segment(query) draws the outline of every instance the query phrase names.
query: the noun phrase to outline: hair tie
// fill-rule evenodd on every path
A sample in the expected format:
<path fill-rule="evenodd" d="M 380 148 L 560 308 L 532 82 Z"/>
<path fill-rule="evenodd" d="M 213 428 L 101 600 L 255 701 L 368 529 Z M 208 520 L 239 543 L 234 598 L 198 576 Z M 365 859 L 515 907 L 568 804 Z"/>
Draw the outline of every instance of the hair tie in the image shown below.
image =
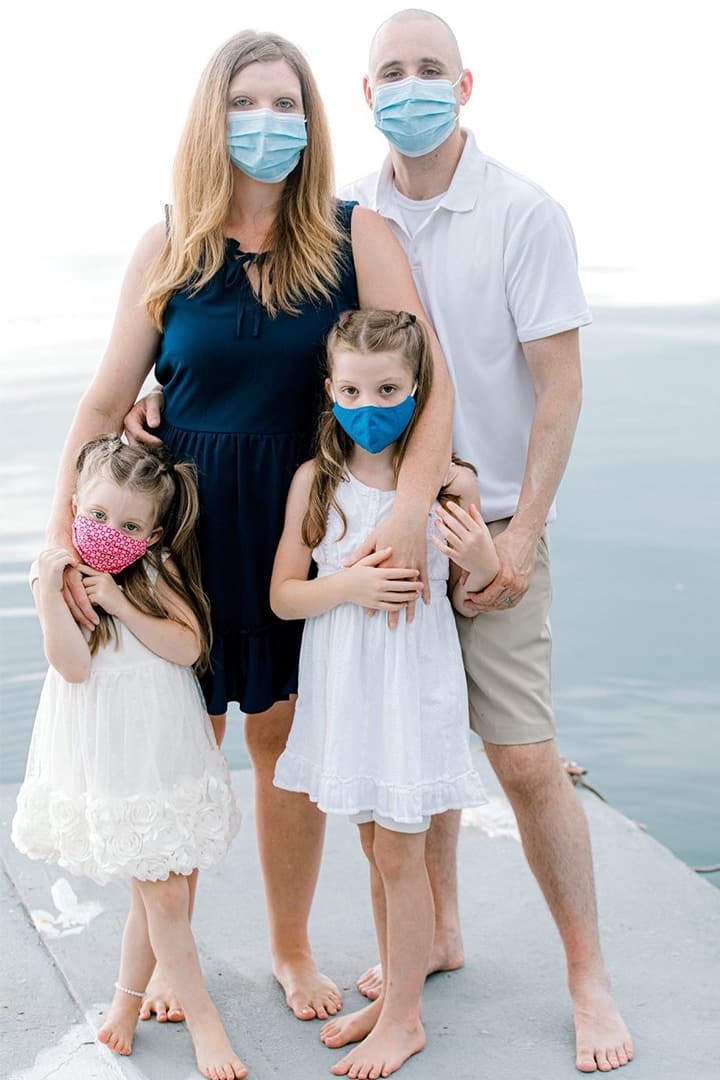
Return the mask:
<path fill-rule="evenodd" d="M 416 315 L 408 312 L 401 312 L 398 316 L 398 329 L 402 330 L 407 329 L 409 325 L 415 324 L 416 320 Z"/>

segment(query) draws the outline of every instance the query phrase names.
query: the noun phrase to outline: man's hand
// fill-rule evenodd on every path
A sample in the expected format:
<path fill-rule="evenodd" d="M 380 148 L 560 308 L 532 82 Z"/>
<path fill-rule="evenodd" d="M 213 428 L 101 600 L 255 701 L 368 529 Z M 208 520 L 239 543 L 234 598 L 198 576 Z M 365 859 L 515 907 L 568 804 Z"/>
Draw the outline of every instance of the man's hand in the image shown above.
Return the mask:
<path fill-rule="evenodd" d="M 162 388 L 158 386 L 152 390 L 149 394 L 137 401 L 124 420 L 124 425 L 128 440 L 131 445 L 160 445 L 162 440 L 151 434 L 149 429 L 153 429 L 159 427 L 164 406 L 164 396 Z"/>
<path fill-rule="evenodd" d="M 504 611 L 517 605 L 527 591 L 536 562 L 538 537 L 535 533 L 518 527 L 514 528 L 512 523 L 494 538 L 495 549 L 500 562 L 500 569 L 495 577 L 486 588 L 479 592 L 468 595 L 468 599 L 477 612 Z"/>
<path fill-rule="evenodd" d="M 101 572 L 80 563 L 79 569 L 83 575 L 83 586 L 88 598 L 93 605 L 102 607 L 105 612 L 110 615 L 119 615 L 126 600 L 122 591 L 116 583 L 110 573 Z"/>
<path fill-rule="evenodd" d="M 427 575 L 427 514 L 416 511 L 403 511 L 395 506 L 390 516 L 377 527 L 354 553 L 346 565 L 353 565 L 370 554 L 386 548 L 392 549 L 391 554 L 382 561 L 395 568 L 409 568 L 418 570 L 423 598 L 426 603 L 430 601 L 430 590 Z M 399 610 L 388 610 L 388 625 L 392 628 L 397 627 L 399 619 Z M 406 603 L 406 621 L 411 622 L 414 617 L 414 599 Z"/>

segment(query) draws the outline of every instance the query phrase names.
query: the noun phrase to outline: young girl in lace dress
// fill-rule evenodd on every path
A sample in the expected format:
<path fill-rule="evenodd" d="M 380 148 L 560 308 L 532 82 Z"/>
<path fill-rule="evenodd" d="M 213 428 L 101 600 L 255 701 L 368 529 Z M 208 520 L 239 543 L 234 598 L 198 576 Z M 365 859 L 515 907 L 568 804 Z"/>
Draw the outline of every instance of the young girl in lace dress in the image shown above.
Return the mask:
<path fill-rule="evenodd" d="M 448 507 L 450 527 L 438 520 L 440 505 L 428 516 L 427 537 L 438 542 L 427 546 L 430 595 L 422 599 L 417 571 L 388 566 L 391 550 L 380 550 L 350 566 L 354 551 L 391 512 L 404 451 L 429 395 L 433 367 L 426 332 L 413 315 L 383 311 L 355 311 L 344 314 L 328 340 L 328 409 L 321 419 L 316 458 L 298 469 L 289 494 L 284 531 L 277 553 L 271 587 L 271 605 L 280 618 L 306 618 L 302 644 L 298 702 L 286 749 L 277 762 L 274 783 L 281 788 L 304 792 L 325 812 L 347 814 L 359 826 L 362 845 L 370 864 L 373 907 L 385 981 L 384 996 L 359 1012 L 330 1020 L 320 1037 L 331 1048 L 360 1043 L 331 1068 L 334 1074 L 369 1077 L 388 1076 L 425 1045 L 421 998 L 433 936 L 433 904 L 425 863 L 425 835 L 434 814 L 484 803 L 486 797 L 469 753 L 466 681 L 448 589 L 449 555 L 454 559 L 449 581 L 453 602 L 461 607 L 468 590 L 480 589 L 497 574 L 498 565 L 491 537 L 479 513 L 479 497 L 472 469 L 452 463 L 439 497 Z M 401 613 L 414 600 L 415 612 L 390 628 L 386 613 Z M 307 580 L 312 559 L 317 564 L 317 578 Z"/>
<path fill-rule="evenodd" d="M 26 773 L 12 827 L 12 839 L 21 852 L 100 882 L 130 880 L 132 900 L 124 932 L 117 989 L 99 1039 L 118 1054 L 130 1054 L 144 989 L 158 958 L 180 993 L 201 1071 L 206 1077 L 241 1078 L 248 1073 L 234 1052 L 205 987 L 189 922 L 189 874 L 217 863 L 225 855 L 239 823 L 225 760 L 217 745 L 195 674 L 207 663 L 210 641 L 209 606 L 200 586 L 195 529 L 199 506 L 192 465 L 174 462 L 163 448 L 129 447 L 114 436 L 100 436 L 84 446 L 79 454 L 73 508 L 73 540 L 78 553 L 51 547 L 40 554 L 34 590 L 49 667 L 39 703 Z M 64 568 L 77 565 L 100 621 L 92 632 L 83 632 L 72 618 L 62 594 Z"/>

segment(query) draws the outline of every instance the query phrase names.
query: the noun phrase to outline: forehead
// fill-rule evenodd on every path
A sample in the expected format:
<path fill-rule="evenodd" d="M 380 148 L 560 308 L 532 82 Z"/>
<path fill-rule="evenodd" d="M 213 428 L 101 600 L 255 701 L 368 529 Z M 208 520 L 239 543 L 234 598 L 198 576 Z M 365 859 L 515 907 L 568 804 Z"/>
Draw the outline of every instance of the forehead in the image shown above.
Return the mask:
<path fill-rule="evenodd" d="M 275 93 L 291 93 L 295 95 L 301 95 L 301 85 L 297 74 L 287 61 L 283 59 L 266 61 L 256 61 L 249 64 L 234 75 L 229 85 L 229 93 L 235 94 L 242 90 L 251 89 L 255 92 L 266 90 Z"/>
<path fill-rule="evenodd" d="M 100 475 L 90 478 L 79 486 L 77 493 L 79 503 L 84 506 L 97 506 L 103 509 L 109 509 L 120 514 L 131 513 L 135 517 L 152 517 L 156 500 L 153 495 L 126 487 L 121 487 Z"/>
<path fill-rule="evenodd" d="M 389 378 L 398 379 L 409 373 L 407 363 L 400 353 L 391 351 L 364 353 L 338 348 L 333 355 L 332 371 L 333 381 L 366 382 L 370 383 Z"/>
<path fill-rule="evenodd" d="M 391 62 L 398 61 L 408 64 L 431 60 L 439 61 L 448 67 L 457 66 L 459 62 L 457 47 L 447 28 L 439 20 L 418 18 L 407 20 L 391 20 L 380 27 L 372 43 L 370 55 L 370 69 L 372 73 Z"/>

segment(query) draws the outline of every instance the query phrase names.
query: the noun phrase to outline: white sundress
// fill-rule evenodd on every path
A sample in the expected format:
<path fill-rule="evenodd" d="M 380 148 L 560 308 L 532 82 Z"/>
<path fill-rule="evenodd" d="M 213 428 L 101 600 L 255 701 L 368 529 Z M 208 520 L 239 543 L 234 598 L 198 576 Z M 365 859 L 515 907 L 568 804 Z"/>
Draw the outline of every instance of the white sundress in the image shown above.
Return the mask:
<path fill-rule="evenodd" d="M 487 801 L 480 776 L 473 767 L 469 745 L 469 725 L 466 681 L 454 617 L 447 593 L 448 559 L 429 542 L 433 530 L 432 511 L 428 521 L 428 567 L 432 603 L 417 602 L 414 620 L 408 625 L 402 613 L 397 629 L 389 629 L 384 610 L 370 617 L 360 606 L 347 602 L 305 622 L 301 651 L 298 700 L 287 746 L 277 762 L 274 783 L 280 788 L 307 793 L 323 812 L 352 816 L 369 812 L 410 826 L 445 810 L 479 806 Z M 343 538 L 340 517 L 330 509 L 326 537 L 313 554 L 319 577 L 343 571 L 342 565 L 365 538 L 391 511 L 396 492 L 370 488 L 349 473 L 335 493 L 349 525 Z"/>
<path fill-rule="evenodd" d="M 166 660 L 153 653 L 116 619 L 120 648 L 111 641 L 94 655 L 88 680 L 72 685 L 51 667 L 44 682 L 33 731 L 25 779 L 19 791 L 11 836 L 16 847 L 30 858 L 44 860 L 102 884 L 119 879 L 166 880 L 171 872 L 185 874 L 214 865 L 224 857 L 240 823 L 226 761 L 217 744 L 194 670 Z"/>

